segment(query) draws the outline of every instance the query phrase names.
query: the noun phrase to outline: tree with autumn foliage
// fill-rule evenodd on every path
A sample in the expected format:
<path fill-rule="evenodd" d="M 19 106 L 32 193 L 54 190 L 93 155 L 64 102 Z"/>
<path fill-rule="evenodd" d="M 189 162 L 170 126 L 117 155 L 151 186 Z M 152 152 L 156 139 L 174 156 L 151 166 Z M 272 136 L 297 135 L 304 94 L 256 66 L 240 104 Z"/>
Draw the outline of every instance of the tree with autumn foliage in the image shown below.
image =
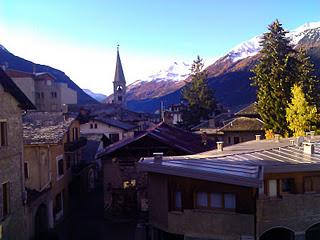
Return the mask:
<path fill-rule="evenodd" d="M 296 84 L 292 88 L 292 97 L 291 101 L 286 109 L 286 118 L 288 125 L 289 129 L 293 132 L 293 136 L 297 137 L 300 136 L 304 136 L 306 131 L 310 130 L 312 123 L 317 122 L 317 107 L 310 105 L 306 99 L 305 95 L 303 91 L 302 87 Z"/>

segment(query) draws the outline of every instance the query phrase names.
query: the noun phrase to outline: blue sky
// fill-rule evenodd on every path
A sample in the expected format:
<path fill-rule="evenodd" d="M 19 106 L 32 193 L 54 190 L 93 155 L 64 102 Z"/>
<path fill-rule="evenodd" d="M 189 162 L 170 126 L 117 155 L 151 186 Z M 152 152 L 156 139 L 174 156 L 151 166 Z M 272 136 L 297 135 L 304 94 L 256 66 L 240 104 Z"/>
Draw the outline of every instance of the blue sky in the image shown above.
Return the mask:
<path fill-rule="evenodd" d="M 50 65 L 66 72 L 77 83 L 82 87 L 105 93 L 110 93 L 114 69 L 116 43 L 120 43 L 121 55 L 128 83 L 140 77 L 162 68 L 167 63 L 177 60 L 192 61 L 198 54 L 206 59 L 220 56 L 239 43 L 247 40 L 266 31 L 267 25 L 277 18 L 282 22 L 285 28 L 293 29 L 307 22 L 320 21 L 320 0 L 314 0 L 277 0 L 170 0 L 136 0 L 132 1 L 82 0 L 0 0 L 0 43 L 6 47 L 15 54 L 33 61 Z M 93 68 L 96 75 L 89 81 L 92 76 Z"/>

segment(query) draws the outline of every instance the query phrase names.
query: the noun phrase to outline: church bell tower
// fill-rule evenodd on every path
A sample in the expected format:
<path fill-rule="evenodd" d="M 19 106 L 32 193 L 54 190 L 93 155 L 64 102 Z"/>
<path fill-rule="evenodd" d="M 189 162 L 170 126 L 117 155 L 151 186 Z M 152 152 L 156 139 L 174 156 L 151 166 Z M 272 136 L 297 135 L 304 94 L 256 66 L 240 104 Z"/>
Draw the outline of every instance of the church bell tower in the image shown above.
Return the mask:
<path fill-rule="evenodd" d="M 125 77 L 124 75 L 120 57 L 119 52 L 119 44 L 117 47 L 117 57 L 116 66 L 115 75 L 113 83 L 114 87 L 114 99 L 113 101 L 114 103 L 123 107 L 126 107 L 126 83 Z"/>

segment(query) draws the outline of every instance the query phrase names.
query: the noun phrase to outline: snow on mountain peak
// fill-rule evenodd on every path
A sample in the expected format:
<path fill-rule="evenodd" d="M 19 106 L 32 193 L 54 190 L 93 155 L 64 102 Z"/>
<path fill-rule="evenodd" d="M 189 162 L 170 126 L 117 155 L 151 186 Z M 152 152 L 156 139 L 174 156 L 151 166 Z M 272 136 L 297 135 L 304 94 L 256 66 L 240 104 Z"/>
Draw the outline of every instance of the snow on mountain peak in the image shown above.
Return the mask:
<path fill-rule="evenodd" d="M 253 38 L 236 46 L 225 56 L 226 58 L 225 60 L 229 59 L 233 62 L 255 55 L 261 50 L 260 43 L 262 36 L 262 35 L 254 37 Z M 314 31 L 319 31 L 320 33 L 320 22 L 311 22 L 304 24 L 293 30 L 289 32 L 287 36 L 291 41 L 292 45 L 297 45 L 302 38 L 309 32 Z"/>
<path fill-rule="evenodd" d="M 175 82 L 183 80 L 187 78 L 190 72 L 191 64 L 187 64 L 189 63 L 175 61 L 171 64 L 167 66 L 166 67 L 155 74 L 150 75 L 139 80 L 134 83 L 135 84 L 139 84 L 144 81 L 150 82 L 151 81 L 170 81 Z"/>
<path fill-rule="evenodd" d="M 240 44 L 239 44 L 232 49 L 231 50 L 227 55 L 228 57 L 232 59 L 233 62 L 243 59 L 250 56 L 253 56 L 259 52 L 261 48 L 260 45 L 261 36 L 257 36 L 247 41 Z"/>

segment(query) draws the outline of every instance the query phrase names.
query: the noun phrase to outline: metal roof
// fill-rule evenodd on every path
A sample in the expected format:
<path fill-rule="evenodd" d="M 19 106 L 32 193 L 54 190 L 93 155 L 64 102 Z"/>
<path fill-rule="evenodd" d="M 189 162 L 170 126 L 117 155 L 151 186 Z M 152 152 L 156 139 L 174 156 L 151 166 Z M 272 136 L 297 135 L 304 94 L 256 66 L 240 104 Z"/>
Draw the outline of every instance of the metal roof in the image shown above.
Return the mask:
<path fill-rule="evenodd" d="M 271 140 L 252 141 L 228 147 L 222 152 L 212 151 L 194 155 L 179 156 L 173 157 L 164 157 L 161 162 L 154 162 L 154 158 L 145 158 L 140 160 L 139 165 L 140 169 L 144 171 L 160 173 L 194 178 L 227 183 L 231 184 L 256 187 L 259 183 L 259 176 L 263 173 L 281 173 L 311 171 L 320 171 L 320 137 L 314 137 L 311 141 L 314 146 L 315 150 L 313 154 L 304 153 L 304 147 L 296 144 L 292 145 L 289 139 L 282 139 L 279 143 Z"/>

